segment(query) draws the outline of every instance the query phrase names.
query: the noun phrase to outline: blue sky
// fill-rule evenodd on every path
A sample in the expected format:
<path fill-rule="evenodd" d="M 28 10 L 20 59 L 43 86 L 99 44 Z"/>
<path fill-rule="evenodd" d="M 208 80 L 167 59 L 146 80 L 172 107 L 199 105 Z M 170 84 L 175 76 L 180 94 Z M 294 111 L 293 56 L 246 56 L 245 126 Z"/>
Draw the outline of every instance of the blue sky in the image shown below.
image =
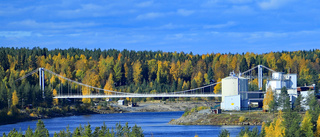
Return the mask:
<path fill-rule="evenodd" d="M 71 47 L 92 49 L 96 48 L 107 49 L 150 50 L 154 51 L 159 50 L 172 52 L 175 51 L 192 52 L 195 54 L 218 53 L 240 53 L 245 52 L 264 53 L 272 51 L 290 51 L 316 49 L 320 47 L 320 2 L 317 0 L 202 0 L 198 1 L 194 0 L 161 0 L 157 1 L 109 0 L 104 1 L 74 0 L 41 0 L 25 1 L 3 0 L 0 3 L 0 47 L 27 47 L 32 48 L 36 46 L 51 49 L 59 48 L 64 49 Z"/>

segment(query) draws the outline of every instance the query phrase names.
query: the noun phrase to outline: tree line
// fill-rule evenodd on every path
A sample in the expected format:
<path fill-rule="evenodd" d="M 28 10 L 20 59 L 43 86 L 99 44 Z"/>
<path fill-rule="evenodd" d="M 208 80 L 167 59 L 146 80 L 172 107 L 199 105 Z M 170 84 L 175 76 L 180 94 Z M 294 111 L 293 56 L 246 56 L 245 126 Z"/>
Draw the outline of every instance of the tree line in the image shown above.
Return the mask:
<path fill-rule="evenodd" d="M 68 125 L 65 131 L 64 129 L 59 132 L 55 132 L 52 137 L 144 137 L 143 130 L 139 127 L 136 125 L 132 127 L 129 127 L 127 122 L 124 127 L 119 123 L 117 123 L 115 128 L 107 128 L 107 127 L 104 122 L 101 127 L 96 127 L 93 131 L 91 126 L 88 122 L 88 125 L 80 126 L 75 128 L 73 132 L 70 129 Z M 2 137 L 49 137 L 49 132 L 44 123 L 42 120 L 38 120 L 36 127 L 34 131 L 29 126 L 23 135 L 22 131 L 18 131 L 15 129 L 11 130 L 7 136 L 4 132 Z"/>
<path fill-rule="evenodd" d="M 92 89 L 84 88 L 60 78 L 45 73 L 45 77 L 46 89 L 43 96 L 39 86 L 38 74 L 34 74 L 21 81 L 14 81 L 39 67 L 45 68 L 63 76 L 92 86 L 121 92 L 140 93 L 158 93 L 180 91 L 197 87 L 218 81 L 222 78 L 228 76 L 230 71 L 241 72 L 260 64 L 280 72 L 291 73 L 296 73 L 298 76 L 298 85 L 309 85 L 314 83 L 319 85 L 320 69 L 320 50 L 298 51 L 289 52 L 285 51 L 260 54 L 250 53 L 235 54 L 229 53 L 224 54 L 220 53 L 211 53 L 201 55 L 197 54 L 180 52 L 144 51 L 124 50 L 121 51 L 113 49 L 106 50 L 96 49 L 92 50 L 84 49 L 71 48 L 63 50 L 59 49 L 49 50 L 46 48 L 6 48 L 2 47 L 0 50 L 0 110 L 12 105 L 21 106 L 28 104 L 49 107 L 58 103 L 57 100 L 53 100 L 52 96 L 59 94 L 62 91 L 68 91 L 72 93 L 81 92 L 85 95 L 91 92 L 102 92 Z M 257 82 L 252 81 L 250 85 L 250 90 L 258 90 Z M 83 102 L 90 103 L 91 99 L 84 99 Z M 271 72 L 264 70 L 265 75 Z M 221 92 L 216 88 L 215 93 Z M 253 70 L 252 75 L 258 73 Z"/>

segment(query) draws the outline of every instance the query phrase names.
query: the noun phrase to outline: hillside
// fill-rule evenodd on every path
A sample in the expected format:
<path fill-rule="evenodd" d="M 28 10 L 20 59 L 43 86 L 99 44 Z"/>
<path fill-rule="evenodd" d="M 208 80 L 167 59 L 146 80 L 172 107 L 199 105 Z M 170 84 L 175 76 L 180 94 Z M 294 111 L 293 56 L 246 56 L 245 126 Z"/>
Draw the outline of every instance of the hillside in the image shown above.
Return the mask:
<path fill-rule="evenodd" d="M 49 74 L 45 74 L 45 86 L 44 97 L 39 88 L 39 79 L 38 74 L 34 74 L 20 81 L 15 80 L 40 67 L 43 67 L 56 73 L 71 79 L 77 81 L 93 86 L 115 91 L 137 93 L 158 93 L 179 91 L 202 86 L 214 81 L 218 81 L 228 75 L 230 71 L 242 72 L 256 65 L 261 64 L 277 71 L 284 72 L 297 73 L 298 77 L 298 85 L 309 85 L 314 83 L 319 87 L 320 61 L 320 50 L 317 49 L 308 51 L 278 52 L 273 52 L 262 54 L 247 53 L 237 54 L 227 54 L 215 53 L 200 55 L 191 53 L 175 52 L 149 51 L 130 51 L 126 50 L 120 51 L 112 49 L 108 50 L 97 49 L 93 50 L 72 48 L 64 50 L 58 49 L 52 50 L 37 48 L 30 49 L 24 48 L 0 48 L 0 109 L 4 111 L 3 114 L 13 107 L 21 109 L 31 104 L 35 107 L 41 107 L 48 108 L 59 105 L 65 106 L 71 103 L 69 100 L 65 99 L 58 100 L 51 97 L 62 91 L 67 91 L 71 93 L 83 92 L 81 94 L 86 94 L 90 92 L 96 93 L 98 91 L 77 86 L 73 84 Z M 257 90 L 257 80 L 250 81 L 249 90 Z M 74 102 L 80 103 L 84 101 L 88 103 L 96 102 L 102 99 L 87 100 L 74 100 Z M 126 98 L 130 101 L 153 100 L 153 98 L 135 98 L 137 99 Z M 221 87 L 216 85 L 214 92 L 219 93 Z M 201 98 L 186 98 L 182 100 L 201 100 Z M 202 100 L 213 100 L 216 98 L 202 98 Z"/>

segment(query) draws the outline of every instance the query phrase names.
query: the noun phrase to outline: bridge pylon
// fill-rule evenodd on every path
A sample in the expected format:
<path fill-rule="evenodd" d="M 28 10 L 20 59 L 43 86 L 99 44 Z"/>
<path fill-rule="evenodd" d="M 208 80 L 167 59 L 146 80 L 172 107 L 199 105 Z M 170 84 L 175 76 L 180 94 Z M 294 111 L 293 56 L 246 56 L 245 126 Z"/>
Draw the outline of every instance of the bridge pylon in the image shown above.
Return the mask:
<path fill-rule="evenodd" d="M 42 90 L 42 94 L 43 98 L 45 98 L 44 91 L 45 84 L 44 79 L 45 79 L 44 74 L 44 68 L 39 68 L 39 82 L 40 90 Z"/>
<path fill-rule="evenodd" d="M 263 82 L 263 78 L 262 65 L 258 65 L 258 82 L 259 90 L 262 90 Z"/>

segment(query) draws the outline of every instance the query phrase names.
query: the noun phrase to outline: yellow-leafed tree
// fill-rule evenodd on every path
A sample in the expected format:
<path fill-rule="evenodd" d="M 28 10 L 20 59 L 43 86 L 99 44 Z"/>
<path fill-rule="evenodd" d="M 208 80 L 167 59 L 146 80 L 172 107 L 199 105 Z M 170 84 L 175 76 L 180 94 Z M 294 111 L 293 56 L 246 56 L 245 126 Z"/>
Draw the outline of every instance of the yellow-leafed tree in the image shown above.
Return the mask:
<path fill-rule="evenodd" d="M 18 104 L 19 100 L 19 98 L 18 98 L 16 90 L 12 93 L 12 106 L 16 106 Z"/>
<path fill-rule="evenodd" d="M 136 85 L 141 83 L 142 73 L 141 75 L 142 70 L 142 66 L 139 60 L 137 60 L 133 65 L 133 78 Z"/>
<path fill-rule="evenodd" d="M 92 70 L 88 70 L 86 73 L 84 78 L 82 82 L 85 84 L 95 87 L 99 87 L 100 85 L 100 79 L 97 73 L 93 68 Z M 86 86 L 82 86 L 82 95 L 90 95 L 91 93 L 92 92 L 96 92 L 91 88 Z M 83 103 L 91 103 L 91 99 L 89 98 L 84 98 L 82 99 Z"/>
<path fill-rule="evenodd" d="M 217 94 L 221 92 L 221 83 L 218 83 L 214 88 L 214 93 Z M 221 81 L 220 77 L 217 82 L 221 82 Z"/>
<path fill-rule="evenodd" d="M 269 86 L 267 90 L 266 95 L 263 100 L 263 110 L 269 110 L 269 108 L 270 110 L 269 105 L 273 100 L 274 99 L 272 90 L 270 86 Z"/>
<path fill-rule="evenodd" d="M 264 129 L 266 134 L 265 133 L 265 137 L 281 137 L 285 136 L 285 128 L 282 122 L 284 121 L 283 117 L 281 116 L 283 115 L 281 110 L 280 110 L 277 118 L 272 121 L 274 122 L 271 122 L 269 126 L 266 126 L 264 123 L 263 126 Z"/>
<path fill-rule="evenodd" d="M 196 82 L 198 87 L 202 86 L 203 80 L 203 74 L 199 71 L 197 75 L 196 74 L 196 78 L 195 76 L 194 78 Z"/>
<path fill-rule="evenodd" d="M 183 83 L 182 90 L 185 90 L 189 89 L 189 85 L 185 80 Z"/>
<path fill-rule="evenodd" d="M 305 114 L 305 115 L 301 124 L 301 131 L 304 137 L 305 136 L 310 137 L 314 135 L 313 132 L 312 127 L 313 129 L 313 125 L 311 121 L 312 118 L 310 114 L 309 115 L 309 111 L 308 110 Z"/>
<path fill-rule="evenodd" d="M 317 128 L 315 133 L 315 137 L 320 137 L 320 114 L 318 117 L 317 124 Z"/>
<path fill-rule="evenodd" d="M 56 105 L 54 106 L 58 105 L 58 100 L 59 99 L 55 98 L 53 100 L 53 105 Z M 53 96 L 57 96 L 57 90 L 55 88 L 53 91 Z"/>
<path fill-rule="evenodd" d="M 109 76 L 109 77 L 104 87 L 105 90 L 114 90 L 113 87 L 114 81 L 113 80 L 113 76 L 111 72 Z M 104 93 L 110 95 L 111 93 L 112 92 L 104 91 Z"/>
<path fill-rule="evenodd" d="M 90 91 L 88 87 L 84 86 L 82 86 L 82 95 L 90 95 Z M 82 98 L 82 102 L 85 103 L 91 103 L 91 99 L 89 98 Z"/>
<path fill-rule="evenodd" d="M 170 73 L 172 76 L 173 80 L 177 81 L 181 74 L 181 65 L 179 60 L 177 63 L 172 62 L 171 64 Z"/>

